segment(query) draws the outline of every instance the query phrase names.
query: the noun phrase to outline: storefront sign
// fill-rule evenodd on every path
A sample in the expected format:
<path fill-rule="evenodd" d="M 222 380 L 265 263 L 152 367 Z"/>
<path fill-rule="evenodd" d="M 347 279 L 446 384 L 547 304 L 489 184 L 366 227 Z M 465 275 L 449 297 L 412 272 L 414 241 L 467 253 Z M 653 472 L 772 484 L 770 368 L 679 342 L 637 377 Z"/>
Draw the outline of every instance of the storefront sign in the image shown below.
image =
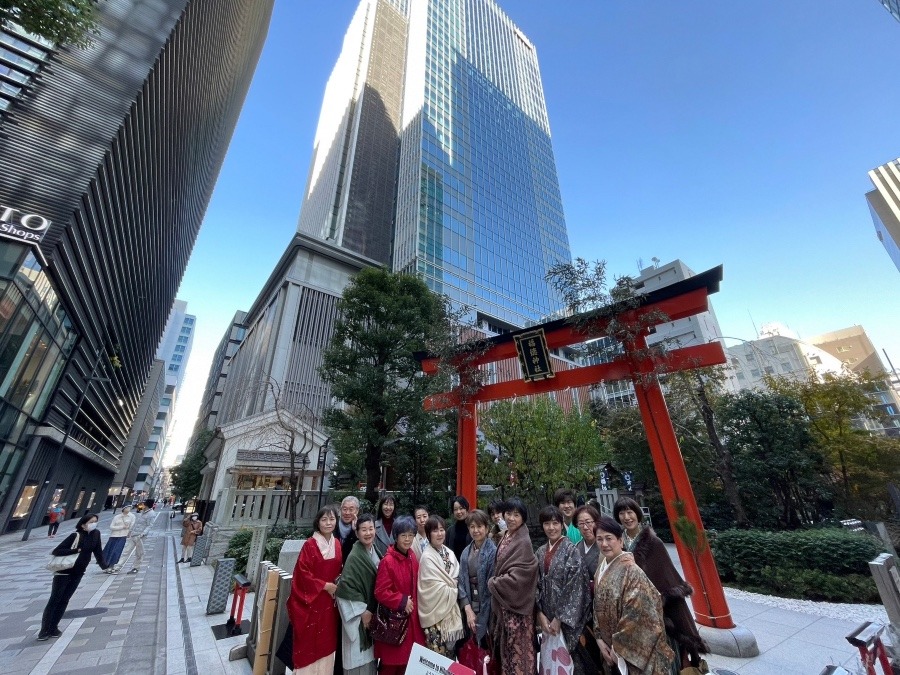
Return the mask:
<path fill-rule="evenodd" d="M 51 225 L 51 221 L 39 214 L 27 213 L 10 206 L 0 204 L 0 236 L 34 245 L 39 244 Z"/>
<path fill-rule="evenodd" d="M 523 375 L 524 381 L 536 381 L 555 377 L 545 336 L 543 329 L 521 334 L 514 337 Z"/>

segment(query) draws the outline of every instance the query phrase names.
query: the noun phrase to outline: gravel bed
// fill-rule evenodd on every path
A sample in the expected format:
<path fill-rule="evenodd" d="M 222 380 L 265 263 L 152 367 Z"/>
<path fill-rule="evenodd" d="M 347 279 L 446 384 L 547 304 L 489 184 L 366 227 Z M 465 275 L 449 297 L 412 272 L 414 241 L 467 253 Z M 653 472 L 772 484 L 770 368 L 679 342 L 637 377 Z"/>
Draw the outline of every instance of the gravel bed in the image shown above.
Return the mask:
<path fill-rule="evenodd" d="M 889 621 L 883 605 L 861 604 L 847 604 L 796 599 L 780 598 L 726 587 L 724 590 L 727 597 L 794 611 L 820 616 L 833 618 L 855 623 L 861 623 L 865 621 L 875 621 L 888 626 Z"/>

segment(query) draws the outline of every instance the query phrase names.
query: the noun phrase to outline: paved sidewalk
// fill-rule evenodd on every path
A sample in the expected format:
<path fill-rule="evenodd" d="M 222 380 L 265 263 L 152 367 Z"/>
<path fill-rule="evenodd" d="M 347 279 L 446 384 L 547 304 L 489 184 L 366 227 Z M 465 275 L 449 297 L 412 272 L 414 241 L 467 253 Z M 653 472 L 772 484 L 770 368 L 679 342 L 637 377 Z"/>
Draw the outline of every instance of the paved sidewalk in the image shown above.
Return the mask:
<path fill-rule="evenodd" d="M 65 521 L 55 539 L 46 538 L 46 529 L 34 530 L 28 542 L 21 542 L 21 533 L 0 536 L 0 593 L 0 671 L 5 675 L 24 673 L 81 675 L 144 674 L 193 675 L 206 672 L 243 674 L 252 672 L 247 661 L 228 663 L 228 653 L 233 646 L 244 643 L 244 635 L 216 641 L 210 626 L 226 622 L 228 614 L 205 615 L 206 604 L 213 573 L 211 567 L 175 565 L 180 551 L 181 518 L 169 519 L 170 511 L 162 510 L 145 542 L 145 563 L 138 574 L 105 575 L 92 561 L 60 625 L 63 636 L 40 643 L 35 639 L 49 593 L 52 574 L 44 569 L 51 550 L 74 529 L 75 520 Z M 100 513 L 100 530 L 105 543 L 112 512 Z"/>

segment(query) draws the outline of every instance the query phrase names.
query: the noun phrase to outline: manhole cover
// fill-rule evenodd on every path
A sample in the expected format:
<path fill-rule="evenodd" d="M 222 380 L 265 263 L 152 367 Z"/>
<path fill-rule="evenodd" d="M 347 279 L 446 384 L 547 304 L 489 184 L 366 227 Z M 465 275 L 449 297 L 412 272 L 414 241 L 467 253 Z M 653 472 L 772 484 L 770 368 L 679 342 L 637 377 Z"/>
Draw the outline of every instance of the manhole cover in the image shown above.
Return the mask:
<path fill-rule="evenodd" d="M 71 610 L 67 610 L 64 614 L 64 618 L 70 619 L 87 617 L 102 614 L 107 612 L 109 608 L 98 607 L 96 608 L 92 608 Z"/>
<path fill-rule="evenodd" d="M 711 672 L 715 675 L 740 675 L 734 671 L 726 669 L 720 668 L 714 668 Z"/>

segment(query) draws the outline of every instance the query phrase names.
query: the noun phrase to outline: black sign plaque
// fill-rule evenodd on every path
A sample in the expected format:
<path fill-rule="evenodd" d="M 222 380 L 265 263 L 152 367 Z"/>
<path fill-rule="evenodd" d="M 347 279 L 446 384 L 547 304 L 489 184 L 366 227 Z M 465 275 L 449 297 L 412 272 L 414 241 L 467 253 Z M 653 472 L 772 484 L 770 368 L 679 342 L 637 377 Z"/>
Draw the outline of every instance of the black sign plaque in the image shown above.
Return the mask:
<path fill-rule="evenodd" d="M 524 381 L 537 381 L 551 378 L 555 376 L 543 328 L 514 336 Z"/>

